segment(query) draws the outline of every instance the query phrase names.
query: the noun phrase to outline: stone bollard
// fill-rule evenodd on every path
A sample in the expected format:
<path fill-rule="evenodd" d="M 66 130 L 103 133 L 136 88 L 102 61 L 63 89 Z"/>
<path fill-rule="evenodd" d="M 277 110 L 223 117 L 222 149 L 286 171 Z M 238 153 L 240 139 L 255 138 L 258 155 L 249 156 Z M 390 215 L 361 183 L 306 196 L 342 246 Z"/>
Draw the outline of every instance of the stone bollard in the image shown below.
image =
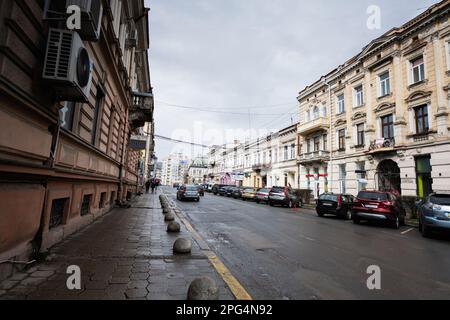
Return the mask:
<path fill-rule="evenodd" d="M 193 280 L 189 287 L 187 296 L 187 300 L 219 300 L 219 288 L 213 279 L 209 277 L 205 276 L 206 277 L 195 278 L 197 279 Z"/>
<path fill-rule="evenodd" d="M 163 211 L 163 214 L 167 214 L 171 213 L 171 209 L 168 207 L 164 207 L 162 211 Z"/>
<path fill-rule="evenodd" d="M 175 221 L 171 221 L 168 225 L 167 228 L 167 232 L 172 233 L 176 233 L 180 232 L 180 228 L 181 228 L 179 223 Z"/>
<path fill-rule="evenodd" d="M 182 238 L 178 238 L 175 242 L 173 246 L 173 252 L 175 253 L 182 254 L 186 254 L 191 253 L 192 243 L 190 239 Z"/>
<path fill-rule="evenodd" d="M 170 222 L 175 220 L 175 216 L 171 213 L 169 213 L 165 215 L 164 219 L 166 222 Z"/>

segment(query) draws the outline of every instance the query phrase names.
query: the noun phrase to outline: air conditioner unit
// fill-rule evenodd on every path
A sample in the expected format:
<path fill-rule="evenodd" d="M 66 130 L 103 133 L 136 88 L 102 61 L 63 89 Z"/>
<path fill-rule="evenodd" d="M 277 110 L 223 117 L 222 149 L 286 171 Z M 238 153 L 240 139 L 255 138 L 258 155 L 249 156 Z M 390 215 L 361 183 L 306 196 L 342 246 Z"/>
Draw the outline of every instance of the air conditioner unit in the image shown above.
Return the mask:
<path fill-rule="evenodd" d="M 90 94 L 90 89 L 92 81 L 92 73 L 93 65 L 88 52 L 84 46 L 81 38 L 77 32 L 60 29 L 55 29 L 51 28 L 49 33 L 43 71 L 43 79 L 50 81 L 57 94 L 58 99 L 62 101 L 68 101 L 87 102 Z"/>
<path fill-rule="evenodd" d="M 102 0 L 46 0 L 44 10 L 44 19 L 50 21 L 64 21 L 68 18 L 67 9 L 70 6 L 75 5 L 79 7 L 81 11 L 81 29 L 76 31 L 78 32 L 83 40 L 92 41 L 96 41 L 99 39 L 101 30 L 101 22 L 103 14 L 103 9 Z"/>

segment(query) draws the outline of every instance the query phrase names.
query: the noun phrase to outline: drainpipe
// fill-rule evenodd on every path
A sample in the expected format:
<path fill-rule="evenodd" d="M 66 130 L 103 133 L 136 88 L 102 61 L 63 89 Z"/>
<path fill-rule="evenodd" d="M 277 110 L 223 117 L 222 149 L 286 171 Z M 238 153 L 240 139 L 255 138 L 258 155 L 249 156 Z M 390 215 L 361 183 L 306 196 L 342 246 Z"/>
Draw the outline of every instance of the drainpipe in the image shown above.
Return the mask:
<path fill-rule="evenodd" d="M 330 179 L 329 180 L 329 192 L 333 192 L 333 164 L 332 143 L 333 139 L 332 130 L 332 115 L 331 94 L 331 86 L 329 82 L 328 82 L 326 78 L 323 79 L 324 84 L 328 86 L 328 93 L 329 109 L 330 107 L 329 114 L 329 137 L 330 151 L 329 155 L 330 155 L 329 165 L 330 169 L 328 174 L 329 174 Z"/>

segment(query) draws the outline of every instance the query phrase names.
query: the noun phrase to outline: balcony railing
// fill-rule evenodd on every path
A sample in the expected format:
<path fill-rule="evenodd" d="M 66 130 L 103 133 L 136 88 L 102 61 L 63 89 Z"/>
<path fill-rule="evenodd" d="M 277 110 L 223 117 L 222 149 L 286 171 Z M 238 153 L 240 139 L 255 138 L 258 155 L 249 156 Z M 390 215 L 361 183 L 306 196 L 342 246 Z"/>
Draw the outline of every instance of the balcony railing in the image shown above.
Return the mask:
<path fill-rule="evenodd" d="M 381 138 L 379 139 L 373 140 L 370 144 L 369 148 L 369 152 L 372 153 L 376 153 L 380 152 L 391 151 L 395 146 L 395 138 Z"/>
<path fill-rule="evenodd" d="M 298 130 L 299 134 L 304 136 L 309 135 L 309 134 L 319 130 L 325 130 L 329 128 L 329 119 L 326 117 L 320 117 L 318 118 L 313 120 L 299 125 Z"/>
<path fill-rule="evenodd" d="M 253 165 L 252 168 L 253 171 L 258 171 L 266 169 L 269 169 L 270 168 L 270 164 L 255 164 L 257 165 Z"/>
<path fill-rule="evenodd" d="M 301 163 L 305 163 L 322 162 L 329 161 L 330 157 L 330 151 L 321 150 L 320 151 L 316 151 L 307 153 L 304 153 L 299 156 L 298 157 L 298 162 Z"/>
<path fill-rule="evenodd" d="M 145 126 L 145 122 L 153 122 L 153 93 L 143 93 L 133 92 L 132 95 L 133 103 L 130 109 L 129 114 L 129 119 L 131 124 L 133 128 L 137 128 Z"/>

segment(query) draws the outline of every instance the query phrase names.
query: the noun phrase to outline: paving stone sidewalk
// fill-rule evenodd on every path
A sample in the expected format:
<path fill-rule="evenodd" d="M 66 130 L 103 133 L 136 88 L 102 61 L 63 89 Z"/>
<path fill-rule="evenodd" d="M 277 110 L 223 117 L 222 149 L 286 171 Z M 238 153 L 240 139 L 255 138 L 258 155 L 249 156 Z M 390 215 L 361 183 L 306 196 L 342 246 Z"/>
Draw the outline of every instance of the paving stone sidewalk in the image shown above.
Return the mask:
<path fill-rule="evenodd" d="M 16 274 L 11 278 L 0 283 L 0 300 L 11 299 L 40 299 L 123 300 L 127 299 L 140 300 L 186 300 L 189 285 L 194 278 L 201 276 L 209 276 L 215 280 L 220 290 L 220 299 L 227 300 L 234 299 L 233 295 L 215 270 L 190 233 L 181 222 L 181 232 L 177 234 L 166 233 L 167 224 L 164 220 L 158 195 L 147 194 L 138 197 L 130 209 L 116 208 L 89 226 L 73 235 L 51 249 L 47 259 L 24 272 Z M 69 265 L 78 265 L 81 270 L 82 289 L 73 291 L 67 290 L 66 281 L 69 276 L 66 272 Z M 172 251 L 173 243 L 179 237 L 186 237 L 192 239 L 192 253 L 188 255 L 174 255 Z"/>

